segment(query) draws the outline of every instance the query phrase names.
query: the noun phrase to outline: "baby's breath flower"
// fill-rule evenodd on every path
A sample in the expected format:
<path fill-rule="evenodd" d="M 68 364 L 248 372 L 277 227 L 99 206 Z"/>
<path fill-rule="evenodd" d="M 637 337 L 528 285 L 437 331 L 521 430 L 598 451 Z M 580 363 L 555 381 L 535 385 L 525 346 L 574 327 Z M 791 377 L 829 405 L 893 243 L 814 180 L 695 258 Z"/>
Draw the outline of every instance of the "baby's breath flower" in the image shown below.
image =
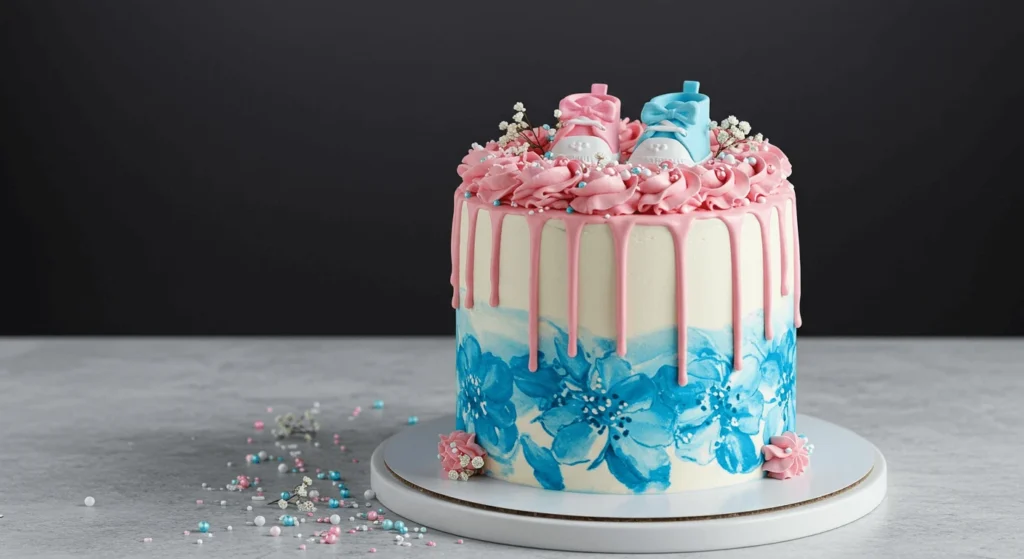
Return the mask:
<path fill-rule="evenodd" d="M 297 489 L 296 493 L 301 497 L 305 497 L 307 496 L 307 492 L 306 487 L 305 485 L 300 485 Z"/>
<path fill-rule="evenodd" d="M 738 120 L 734 115 L 730 115 L 727 119 L 727 122 L 731 125 L 737 125 L 739 121 Z"/>
<path fill-rule="evenodd" d="M 753 136 L 754 141 L 760 142 L 764 141 L 764 138 L 762 134 L 760 133 L 758 133 Z"/>
<path fill-rule="evenodd" d="M 498 126 L 499 130 L 505 130 L 508 128 L 509 124 L 507 121 L 501 121 Z"/>
<path fill-rule="evenodd" d="M 718 121 L 711 121 L 710 123 L 710 127 L 713 128 L 718 128 L 719 126 L 719 125 Z"/>
<path fill-rule="evenodd" d="M 482 468 L 484 464 L 484 459 L 480 456 L 475 456 L 471 461 L 471 465 L 473 468 L 478 469 Z"/>
<path fill-rule="evenodd" d="M 312 484 L 312 480 L 308 476 L 304 476 L 302 479 L 303 484 L 307 485 L 311 485 Z"/>
<path fill-rule="evenodd" d="M 283 499 L 282 499 L 278 501 L 278 505 L 283 511 L 283 509 L 287 509 L 288 505 L 287 501 Z"/>
<path fill-rule="evenodd" d="M 751 130 L 751 125 L 746 121 L 740 121 L 738 125 L 739 129 L 745 134 L 748 134 Z"/>
<path fill-rule="evenodd" d="M 513 110 L 519 112 L 525 112 L 525 108 L 522 102 L 518 102 L 513 106 Z"/>
<path fill-rule="evenodd" d="M 723 144 L 728 140 L 730 136 L 728 132 L 724 130 L 720 130 L 716 138 L 719 143 L 719 144 Z"/>
<path fill-rule="evenodd" d="M 459 473 L 454 470 L 449 470 L 448 475 L 449 479 L 453 481 L 455 481 L 459 479 Z"/>
<path fill-rule="evenodd" d="M 514 121 L 518 123 L 522 122 L 522 121 L 524 117 L 524 113 L 522 112 L 518 112 L 514 114 L 513 119 Z"/>
<path fill-rule="evenodd" d="M 558 109 L 555 109 L 553 112 L 553 116 L 556 118 L 560 118 L 562 115 L 562 111 Z"/>
<path fill-rule="evenodd" d="M 471 149 L 476 150 L 482 150 L 484 149 L 482 145 L 481 145 L 477 142 L 473 142 L 471 145 Z"/>

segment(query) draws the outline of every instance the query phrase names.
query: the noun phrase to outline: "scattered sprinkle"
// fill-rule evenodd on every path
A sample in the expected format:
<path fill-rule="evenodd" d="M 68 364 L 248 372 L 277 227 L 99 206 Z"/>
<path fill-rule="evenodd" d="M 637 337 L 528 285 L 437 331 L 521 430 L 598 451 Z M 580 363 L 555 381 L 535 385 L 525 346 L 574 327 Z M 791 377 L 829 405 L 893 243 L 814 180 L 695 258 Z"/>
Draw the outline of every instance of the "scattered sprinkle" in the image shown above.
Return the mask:
<path fill-rule="evenodd" d="M 95 502 L 95 499 L 91 496 L 87 496 L 84 500 L 84 502 L 85 506 L 90 507 L 94 506 Z"/>

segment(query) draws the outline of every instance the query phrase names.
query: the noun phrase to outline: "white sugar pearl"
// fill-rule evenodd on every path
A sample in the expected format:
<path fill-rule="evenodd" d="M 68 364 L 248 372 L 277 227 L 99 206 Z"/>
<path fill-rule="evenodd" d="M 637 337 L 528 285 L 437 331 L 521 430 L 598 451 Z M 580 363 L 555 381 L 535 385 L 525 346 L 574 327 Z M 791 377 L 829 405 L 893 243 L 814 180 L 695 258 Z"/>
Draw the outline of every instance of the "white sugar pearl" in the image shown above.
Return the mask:
<path fill-rule="evenodd" d="M 365 506 L 368 508 L 372 507 L 372 503 L 371 502 L 367 502 L 366 504 L 365 502 Z"/>
<path fill-rule="evenodd" d="M 340 516 L 336 514 L 334 514 L 330 516 L 330 522 L 333 526 L 334 525 L 340 524 L 341 520 Z"/>
<path fill-rule="evenodd" d="M 308 496 L 310 499 L 314 499 L 319 498 L 320 494 L 318 490 L 313 489 L 308 492 Z"/>
<path fill-rule="evenodd" d="M 229 531 L 233 531 L 233 527 L 229 525 L 230 526 L 227 526 L 226 530 Z"/>
<path fill-rule="evenodd" d="M 266 460 L 268 455 L 269 454 L 265 451 L 262 451 L 262 450 L 258 452 L 258 455 L 261 460 Z"/>
<path fill-rule="evenodd" d="M 258 516 L 254 519 L 254 523 L 257 527 L 261 527 L 265 524 L 266 520 L 263 516 Z"/>
<path fill-rule="evenodd" d="M 226 463 L 227 468 L 228 467 L 232 467 L 233 463 L 229 461 L 229 462 Z"/>
<path fill-rule="evenodd" d="M 201 539 L 197 539 L 196 543 L 198 544 L 196 545 L 201 545 L 203 544 L 203 540 Z"/>
<path fill-rule="evenodd" d="M 225 500 L 221 500 L 219 504 L 221 505 L 219 506 L 225 506 L 227 505 L 227 501 Z"/>
<path fill-rule="evenodd" d="M 417 534 L 417 539 L 423 539 L 423 534 Z"/>
<path fill-rule="evenodd" d="M 269 531 L 269 532 L 271 536 L 275 537 L 279 536 L 281 532 L 281 528 L 278 526 L 272 526 Z"/>
<path fill-rule="evenodd" d="M 400 542 L 404 541 L 404 537 L 400 535 L 396 535 L 395 538 L 394 538 L 396 542 Z"/>
<path fill-rule="evenodd" d="M 400 544 L 404 547 L 410 547 L 413 545 L 409 542 L 403 542 Z"/>
<path fill-rule="evenodd" d="M 87 496 L 84 500 L 84 504 L 88 507 L 92 507 L 95 503 L 95 499 L 91 496 Z"/>
<path fill-rule="evenodd" d="M 306 519 L 305 518 L 301 518 L 299 519 L 300 523 L 305 523 L 306 521 Z"/>
<path fill-rule="evenodd" d="M 251 505 L 250 505 L 246 507 L 247 512 L 248 511 L 252 511 L 253 509 Z"/>
<path fill-rule="evenodd" d="M 206 484 L 205 482 L 201 484 L 202 489 L 207 487 L 207 482 Z"/>
<path fill-rule="evenodd" d="M 288 467 L 286 464 L 282 463 L 278 465 L 277 470 L 281 473 L 285 473 L 288 471 Z"/>

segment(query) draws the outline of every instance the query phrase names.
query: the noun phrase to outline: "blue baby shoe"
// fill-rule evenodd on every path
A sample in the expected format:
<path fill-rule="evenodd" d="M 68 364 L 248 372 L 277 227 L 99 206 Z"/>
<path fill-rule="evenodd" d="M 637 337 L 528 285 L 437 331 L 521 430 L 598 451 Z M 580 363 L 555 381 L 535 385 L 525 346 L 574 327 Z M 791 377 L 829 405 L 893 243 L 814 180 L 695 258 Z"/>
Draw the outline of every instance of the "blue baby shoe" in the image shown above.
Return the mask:
<path fill-rule="evenodd" d="M 629 160 L 630 163 L 660 163 L 664 161 L 671 161 L 678 164 L 693 165 L 703 162 L 711 156 L 709 129 L 710 125 L 709 113 L 710 103 L 708 96 L 698 93 L 699 81 L 684 81 L 682 93 L 672 93 L 656 96 L 643 106 L 640 119 L 646 127 L 645 132 L 641 135 Z"/>

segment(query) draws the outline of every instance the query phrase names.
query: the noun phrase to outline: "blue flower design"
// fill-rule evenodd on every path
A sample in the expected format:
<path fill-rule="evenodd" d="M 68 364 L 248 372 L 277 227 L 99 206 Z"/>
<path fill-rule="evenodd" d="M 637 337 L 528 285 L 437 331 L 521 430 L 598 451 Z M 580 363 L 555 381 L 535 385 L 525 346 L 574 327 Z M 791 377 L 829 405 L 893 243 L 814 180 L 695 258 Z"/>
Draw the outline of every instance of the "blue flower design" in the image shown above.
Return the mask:
<path fill-rule="evenodd" d="M 651 377 L 631 370 L 630 364 L 611 351 L 590 362 L 591 356 L 579 345 L 576 357 L 568 357 L 564 336 L 556 340 L 557 359 L 553 364 L 542 366 L 532 373 L 524 368 L 514 367 L 517 387 L 524 393 L 534 398 L 542 412 L 536 420 L 553 439 L 549 454 L 534 453 L 534 459 L 527 458 L 542 486 L 554 477 L 555 466 L 587 464 L 590 470 L 605 464 L 614 477 L 633 492 L 667 488 L 669 482 L 670 462 L 665 447 L 673 443 L 673 411 L 659 400 L 657 387 Z M 533 444 L 524 441 L 524 452 Z M 561 483 L 561 473 L 556 478 Z"/>
<path fill-rule="evenodd" d="M 456 429 L 476 433 L 477 439 L 491 458 L 507 464 L 513 455 L 519 434 L 516 425 L 516 409 L 511 400 L 513 389 L 512 375 L 507 364 L 500 358 L 490 353 L 482 353 L 480 345 L 475 336 L 467 335 L 457 349 L 456 361 L 459 386 L 456 419 Z"/>
<path fill-rule="evenodd" d="M 664 365 L 655 376 L 655 382 L 661 390 L 662 399 L 677 413 L 674 433 L 676 454 L 681 459 L 704 465 L 716 460 L 723 469 L 731 473 L 745 473 L 753 471 L 761 465 L 761 458 L 752 438 L 759 433 L 764 399 L 759 389 L 762 377 L 758 367 L 745 366 L 739 371 L 732 370 L 731 329 L 718 332 L 690 329 L 688 337 L 687 373 L 688 381 L 684 387 L 678 385 L 678 367 Z"/>
<path fill-rule="evenodd" d="M 752 357 L 755 361 L 765 383 L 766 407 L 770 406 L 765 415 L 764 440 L 766 444 L 769 438 L 795 429 L 796 409 L 796 335 L 795 328 L 790 326 L 771 340 L 767 340 L 763 337 L 756 338 L 753 342 L 754 351 Z"/>

